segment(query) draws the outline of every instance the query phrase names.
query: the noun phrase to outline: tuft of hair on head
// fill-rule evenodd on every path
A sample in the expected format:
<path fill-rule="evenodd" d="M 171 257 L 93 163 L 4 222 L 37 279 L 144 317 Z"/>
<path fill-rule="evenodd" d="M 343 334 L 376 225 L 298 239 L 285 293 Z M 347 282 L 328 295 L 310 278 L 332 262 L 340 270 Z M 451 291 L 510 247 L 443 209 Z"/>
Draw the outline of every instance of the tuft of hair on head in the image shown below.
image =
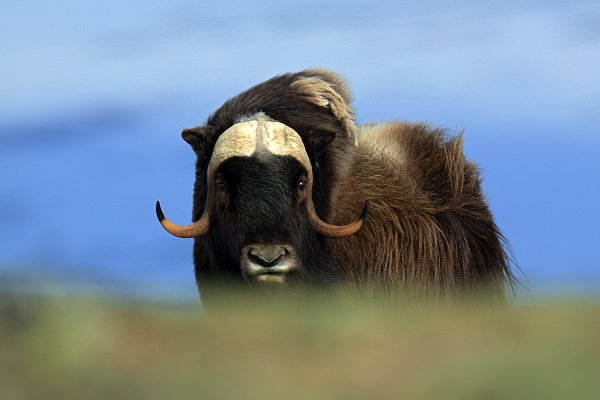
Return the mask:
<path fill-rule="evenodd" d="M 321 107 L 329 108 L 334 116 L 339 120 L 348 137 L 354 138 L 356 146 L 358 144 L 357 129 L 350 104 L 350 96 L 343 79 L 336 74 L 329 71 L 316 69 L 303 71 L 298 79 L 291 83 L 291 88 L 305 97 L 307 101 Z"/>

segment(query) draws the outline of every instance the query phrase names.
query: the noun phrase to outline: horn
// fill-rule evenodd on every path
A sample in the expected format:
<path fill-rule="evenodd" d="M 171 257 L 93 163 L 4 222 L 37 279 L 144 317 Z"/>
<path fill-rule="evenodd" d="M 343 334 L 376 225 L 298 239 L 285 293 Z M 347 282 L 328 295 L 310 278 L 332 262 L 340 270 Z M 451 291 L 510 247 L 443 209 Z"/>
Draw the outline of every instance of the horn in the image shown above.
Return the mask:
<path fill-rule="evenodd" d="M 166 218 L 157 200 L 156 206 L 156 212 L 159 222 L 166 231 L 175 236 L 182 238 L 190 238 L 202 236 L 207 233 L 210 228 L 211 223 L 210 212 L 214 195 L 214 175 L 222 163 L 229 158 L 235 156 L 250 156 L 256 147 L 256 132 L 258 121 L 249 121 L 252 123 L 240 123 L 231 127 L 221 134 L 214 147 L 212 155 L 207 170 L 207 196 L 206 203 L 202 217 L 196 222 L 192 224 L 183 226 L 175 224 Z"/>
<path fill-rule="evenodd" d="M 340 238 L 352 235 L 358 231 L 362 226 L 368 212 L 368 201 L 365 201 L 363 208 L 359 217 L 357 220 L 349 224 L 341 226 L 333 225 L 326 223 L 319 218 L 315 211 L 312 199 L 307 202 L 308 213 L 309 219 L 313 227 L 320 235 L 331 238 Z"/>
<path fill-rule="evenodd" d="M 165 230 L 176 237 L 185 238 L 190 238 L 202 236 L 209 230 L 210 224 L 210 219 L 207 206 L 200 220 L 192 224 L 183 226 L 175 224 L 166 218 L 161 208 L 159 200 L 156 203 L 156 213 L 160 223 Z"/>
<path fill-rule="evenodd" d="M 365 202 L 362 212 L 357 220 L 347 225 L 339 226 L 326 223 L 317 215 L 314 205 L 312 197 L 313 177 L 311 164 L 300 136 L 291 128 L 284 125 L 283 129 L 286 139 L 286 154 L 293 157 L 303 165 L 307 172 L 307 213 L 313 229 L 322 236 L 333 238 L 339 238 L 348 236 L 357 232 L 362 226 L 364 220 L 368 212 L 368 201 Z"/>
<path fill-rule="evenodd" d="M 312 193 L 313 179 L 311 166 L 303 165 L 308 169 L 307 190 L 307 213 L 313 229 L 318 233 L 323 236 L 331 238 L 340 238 L 352 235 L 358 231 L 362 226 L 368 212 L 368 201 L 365 201 L 365 203 L 358 219 L 350 224 L 339 226 L 326 223 L 317 215 L 312 198 Z"/>

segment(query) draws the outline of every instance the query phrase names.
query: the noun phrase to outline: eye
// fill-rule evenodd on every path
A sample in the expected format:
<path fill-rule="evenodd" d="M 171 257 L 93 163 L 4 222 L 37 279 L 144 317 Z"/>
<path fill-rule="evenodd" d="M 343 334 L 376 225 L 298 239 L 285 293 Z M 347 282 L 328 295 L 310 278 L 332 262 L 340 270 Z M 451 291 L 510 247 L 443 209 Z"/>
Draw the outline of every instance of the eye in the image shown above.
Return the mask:
<path fill-rule="evenodd" d="M 221 193 L 225 193 L 227 190 L 227 186 L 225 182 L 222 178 L 217 178 L 215 184 L 217 192 Z"/>
<path fill-rule="evenodd" d="M 298 191 L 303 192 L 306 190 L 307 184 L 307 180 L 305 177 L 301 177 L 298 181 L 297 187 L 298 189 Z"/>

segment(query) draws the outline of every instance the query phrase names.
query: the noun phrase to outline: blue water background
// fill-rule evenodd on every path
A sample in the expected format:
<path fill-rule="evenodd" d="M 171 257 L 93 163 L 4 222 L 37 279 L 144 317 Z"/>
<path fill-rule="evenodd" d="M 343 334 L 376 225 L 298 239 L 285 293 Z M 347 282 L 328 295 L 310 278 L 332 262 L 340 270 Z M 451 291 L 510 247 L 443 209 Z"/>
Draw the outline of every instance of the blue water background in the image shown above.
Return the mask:
<path fill-rule="evenodd" d="M 274 75 L 310 67 L 327 67 L 344 75 L 354 94 L 359 123 L 396 119 L 424 121 L 465 134 L 465 153 L 482 168 L 486 196 L 523 272 L 516 273 L 533 294 L 555 292 L 600 293 L 600 129 L 600 4 L 596 1 L 419 1 L 242 2 L 152 1 L 36 2 L 31 0 L 0 4 L 0 287 L 10 287 L 33 281 L 60 288 L 81 287 L 106 293 L 128 293 L 186 299 L 197 298 L 191 260 L 192 242 L 168 236 L 155 221 L 154 204 L 159 198 L 170 218 L 181 223 L 190 221 L 194 155 L 179 135 L 182 128 L 199 125 L 227 98 Z"/>

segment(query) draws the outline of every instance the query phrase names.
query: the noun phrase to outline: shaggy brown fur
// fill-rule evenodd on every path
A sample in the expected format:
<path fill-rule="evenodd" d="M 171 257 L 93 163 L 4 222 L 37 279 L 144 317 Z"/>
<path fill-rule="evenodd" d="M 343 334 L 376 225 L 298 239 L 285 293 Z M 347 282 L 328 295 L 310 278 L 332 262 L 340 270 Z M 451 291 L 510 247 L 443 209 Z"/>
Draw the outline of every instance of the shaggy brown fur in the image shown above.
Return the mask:
<path fill-rule="evenodd" d="M 427 125 L 396 122 L 357 128 L 354 122 L 349 91 L 341 78 L 332 72 L 321 70 L 308 70 L 273 78 L 256 86 L 228 101 L 208 119 L 206 126 L 183 131 L 183 138 L 192 145 L 198 156 L 194 202 L 193 221 L 200 219 L 206 198 L 206 167 L 218 136 L 241 117 L 261 112 L 297 131 L 303 139 L 315 176 L 313 198 L 317 212 L 323 220 L 340 225 L 353 221 L 360 212 L 366 199 L 370 201 L 369 212 L 362 229 L 354 235 L 339 239 L 324 239 L 329 249 L 331 268 L 342 281 L 351 282 L 362 288 L 383 288 L 389 294 L 419 298 L 425 296 L 449 298 L 461 293 L 488 291 L 495 297 L 504 299 L 507 287 L 512 288 L 513 280 L 503 238 L 494 222 L 481 190 L 479 172 L 474 164 L 466 161 L 462 149 L 462 136 L 450 137 L 445 130 L 432 128 Z M 194 250 L 197 280 L 200 285 L 216 273 L 217 263 L 210 258 L 209 245 L 203 238 L 196 238 Z"/>
<path fill-rule="evenodd" d="M 341 184 L 339 197 L 334 210 L 334 223 L 343 223 L 352 219 L 362 206 L 362 199 L 368 198 L 370 202 L 369 215 L 362 229 L 355 235 L 331 242 L 333 262 L 347 280 L 369 287 L 384 286 L 388 293 L 399 293 L 410 298 L 429 296 L 436 298 L 450 298 L 458 293 L 471 294 L 487 291 L 495 297 L 505 298 L 505 283 L 512 285 L 513 280 L 508 259 L 502 245 L 503 239 L 495 224 L 481 191 L 479 174 L 474 164 L 465 160 L 462 148 L 462 136 L 449 138 L 443 129 L 431 129 L 428 125 L 397 122 L 364 127 L 359 134 L 359 150 L 351 170 Z"/>

